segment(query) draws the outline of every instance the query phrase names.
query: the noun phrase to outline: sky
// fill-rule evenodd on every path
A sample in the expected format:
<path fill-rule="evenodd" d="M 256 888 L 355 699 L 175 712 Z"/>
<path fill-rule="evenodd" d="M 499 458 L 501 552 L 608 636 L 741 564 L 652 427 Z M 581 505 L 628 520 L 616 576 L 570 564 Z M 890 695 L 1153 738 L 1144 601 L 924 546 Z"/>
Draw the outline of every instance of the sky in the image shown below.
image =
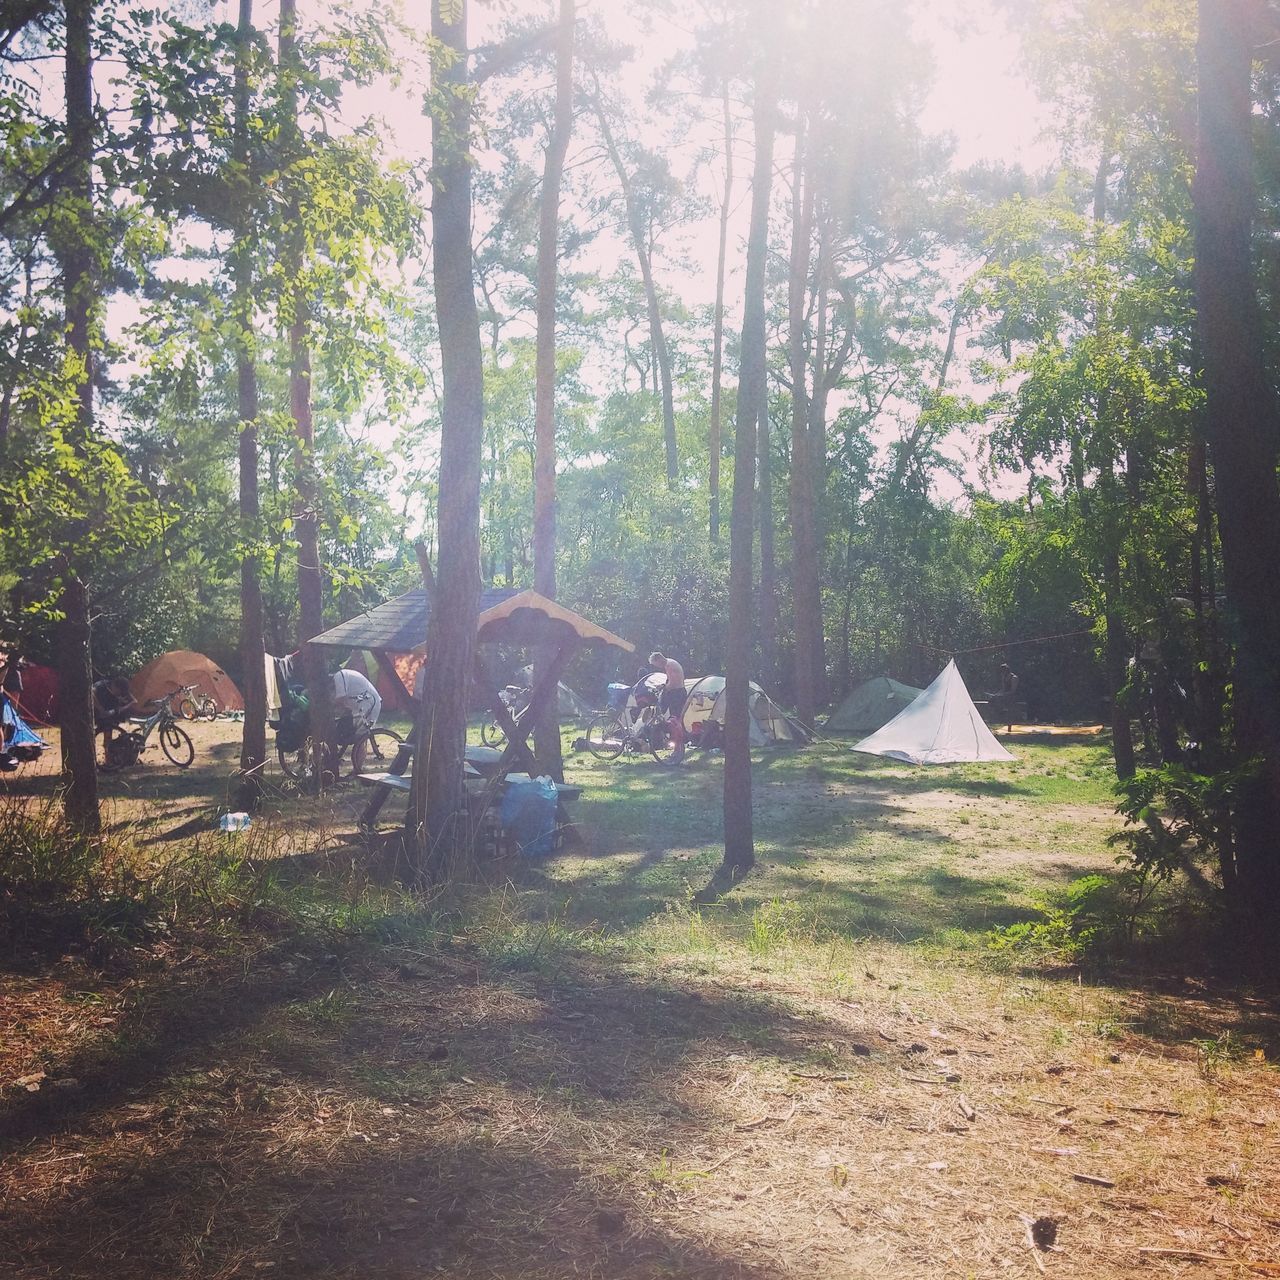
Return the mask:
<path fill-rule="evenodd" d="M 920 115 L 924 132 L 952 137 L 957 169 L 987 160 L 1039 170 L 1053 162 L 1043 109 L 1019 71 L 1017 42 L 993 11 L 990 0 L 918 0 L 915 29 L 931 46 L 935 82 Z M 653 117 L 640 106 L 656 68 L 668 57 L 691 44 L 695 20 L 684 11 L 641 19 L 629 0 L 578 0 L 581 15 L 599 17 L 613 38 L 634 48 L 635 58 L 624 66 L 613 89 L 637 103 L 637 125 Z M 407 82 L 399 86 L 380 84 L 346 95 L 350 120 L 376 115 L 388 123 L 391 151 L 405 159 L 426 162 L 431 134 L 422 112 L 420 90 Z M 714 212 L 679 232 L 680 264 L 674 254 L 654 260 L 659 282 L 693 305 L 709 306 L 714 299 L 717 224 Z M 471 0 L 469 38 L 474 47 L 497 39 L 504 23 L 514 17 L 550 18 L 555 8 L 551 0 Z M 726 291 L 730 325 L 740 308 L 743 256 L 749 200 L 749 129 L 744 127 L 737 182 L 738 200 L 731 231 L 730 268 Z M 689 161 L 700 139 L 647 137 L 641 131 L 636 140 L 667 149 L 673 169 L 701 191 L 713 211 L 718 198 L 719 170 L 712 164 L 693 170 Z M 632 252 L 622 237 L 605 235 L 590 250 L 598 261 L 574 263 L 606 269 Z M 982 481 L 969 441 L 957 434 L 946 450 L 962 464 L 966 482 Z M 964 486 L 946 475 L 938 477 L 939 496 L 958 499 Z M 303 19 L 319 13 L 337 0 L 301 0 Z M 273 0 L 258 0 L 258 23 L 269 24 L 275 16 Z M 215 0 L 215 16 L 235 21 L 232 0 Z M 607 391 L 617 366 L 597 372 L 595 391 Z M 412 0 L 403 7 L 406 18 L 426 12 L 426 0 Z M 526 158 L 539 165 L 541 139 L 530 140 Z M 478 164 L 496 166 L 501 156 L 480 153 Z M 375 443 L 387 447 L 395 433 L 390 427 Z"/>

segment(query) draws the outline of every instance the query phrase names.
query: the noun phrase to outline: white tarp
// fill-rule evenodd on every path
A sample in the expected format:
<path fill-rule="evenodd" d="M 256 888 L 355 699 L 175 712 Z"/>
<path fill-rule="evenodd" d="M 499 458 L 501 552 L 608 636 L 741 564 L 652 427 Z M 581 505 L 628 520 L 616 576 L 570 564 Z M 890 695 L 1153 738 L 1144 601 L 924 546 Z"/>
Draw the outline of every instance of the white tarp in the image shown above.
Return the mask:
<path fill-rule="evenodd" d="M 1009 761 L 1015 759 L 997 740 L 980 716 L 952 659 L 939 676 L 905 709 L 880 729 L 855 745 L 854 750 L 919 764 L 939 764 L 990 761 Z"/>

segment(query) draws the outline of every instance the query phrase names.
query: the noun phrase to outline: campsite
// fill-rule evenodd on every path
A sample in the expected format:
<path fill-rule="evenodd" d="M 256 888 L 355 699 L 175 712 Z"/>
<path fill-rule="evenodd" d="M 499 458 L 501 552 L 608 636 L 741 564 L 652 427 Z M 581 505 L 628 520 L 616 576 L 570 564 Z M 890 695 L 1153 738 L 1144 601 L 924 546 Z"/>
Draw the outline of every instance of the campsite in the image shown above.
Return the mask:
<path fill-rule="evenodd" d="M 986 960 L 989 930 L 1035 917 L 1037 901 L 1111 865 L 1103 842 L 1114 825 L 1105 752 L 1096 735 L 1019 740 L 1016 764 L 916 767 L 823 744 L 761 757 L 756 798 L 760 867 L 738 895 L 702 909 L 689 898 L 717 864 L 719 760 L 694 758 L 673 780 L 642 767 L 568 756 L 567 776 L 582 787 L 583 842 L 501 890 L 461 891 L 416 917 L 386 885 L 361 906 L 379 943 L 359 943 L 342 900 L 324 900 L 326 879 L 369 894 L 349 856 L 354 796 L 335 792 L 323 818 L 283 797 L 280 823 L 235 837 L 257 869 L 238 927 L 281 940 L 258 951 L 246 978 L 240 951 L 170 940 L 163 968 L 94 970 L 70 956 L 45 979 L 30 973 L 6 985 L 5 1078 L 42 1061 L 52 1111 L 10 1110 L 26 1126 L 5 1147 L 4 1199 L 25 1206 L 3 1228 L 5 1250 L 25 1259 L 25 1274 L 166 1275 L 269 1271 L 284 1274 L 563 1274 L 731 1276 L 1035 1273 L 1023 1219 L 1053 1218 L 1063 1250 L 1046 1264 L 1063 1276 L 1194 1274 L 1183 1255 L 1262 1256 L 1277 1237 L 1275 1144 L 1280 1110 L 1273 1071 L 1252 1059 L 1280 1033 L 1272 1005 L 1170 972 L 1100 980 L 1050 954 L 1043 965 Z M 156 769 L 110 801 L 148 839 L 187 826 L 195 806 Z M 237 746 L 232 722 L 195 725 L 205 795 L 223 783 Z M 302 821 L 329 834 L 315 854 L 297 856 Z M 223 837 L 205 829 L 194 850 L 211 861 Z"/>
<path fill-rule="evenodd" d="M 1280 1276 L 1280 7 L 1280 0 L 429 0 L 17 0 L 0 11 L 0 1275 L 18 1280 L 934 1280 Z"/>

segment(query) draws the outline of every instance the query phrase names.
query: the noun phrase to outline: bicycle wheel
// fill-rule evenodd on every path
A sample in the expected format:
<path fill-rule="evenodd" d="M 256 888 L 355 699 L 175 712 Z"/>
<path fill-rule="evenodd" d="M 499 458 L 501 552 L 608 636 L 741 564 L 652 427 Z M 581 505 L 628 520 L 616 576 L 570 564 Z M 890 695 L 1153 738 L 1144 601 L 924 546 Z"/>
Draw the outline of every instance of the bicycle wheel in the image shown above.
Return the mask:
<path fill-rule="evenodd" d="M 198 710 L 194 701 L 189 697 L 184 697 L 177 705 L 175 709 L 176 714 L 182 719 L 188 721 L 193 721 L 197 718 Z"/>
<path fill-rule="evenodd" d="M 162 724 L 160 731 L 160 745 L 165 755 L 175 766 L 185 769 L 191 764 L 194 758 L 194 746 L 188 734 L 178 724 Z"/>
<path fill-rule="evenodd" d="M 480 729 L 480 736 L 482 744 L 488 747 L 495 748 L 501 747 L 506 740 L 505 730 L 494 720 L 484 722 Z"/>
<path fill-rule="evenodd" d="M 615 760 L 623 751 L 626 740 L 626 729 L 620 717 L 614 714 L 602 714 L 591 720 L 587 727 L 585 736 L 588 749 L 600 760 Z"/>
<path fill-rule="evenodd" d="M 351 755 L 354 773 L 358 775 L 386 772 L 394 761 L 403 742 L 401 735 L 389 728 L 377 728 L 353 744 Z"/>
<path fill-rule="evenodd" d="M 667 718 L 658 718 L 648 726 L 647 745 L 656 760 L 663 763 L 679 763 L 684 757 L 684 741 L 676 739 L 671 720 Z"/>
<path fill-rule="evenodd" d="M 282 770 L 288 778 L 296 782 L 306 782 L 314 776 L 314 741 L 308 735 L 296 749 L 288 750 L 278 745 L 277 750 L 278 759 Z"/>
<path fill-rule="evenodd" d="M 212 698 L 207 696 L 202 698 L 199 706 L 198 715 L 200 719 L 208 721 L 215 721 L 219 714 L 217 702 Z"/>

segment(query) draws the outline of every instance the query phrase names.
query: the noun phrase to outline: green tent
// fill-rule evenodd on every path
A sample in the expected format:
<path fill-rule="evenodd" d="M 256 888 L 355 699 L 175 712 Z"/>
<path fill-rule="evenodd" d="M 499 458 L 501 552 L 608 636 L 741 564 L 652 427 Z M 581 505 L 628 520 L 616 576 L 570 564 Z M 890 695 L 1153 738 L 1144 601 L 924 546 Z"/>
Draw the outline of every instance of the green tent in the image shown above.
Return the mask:
<path fill-rule="evenodd" d="M 831 715 L 824 726 L 826 730 L 835 733 L 865 734 L 873 732 L 887 723 L 913 702 L 923 690 L 899 682 L 887 676 L 880 676 L 868 680 L 854 689 Z"/>

